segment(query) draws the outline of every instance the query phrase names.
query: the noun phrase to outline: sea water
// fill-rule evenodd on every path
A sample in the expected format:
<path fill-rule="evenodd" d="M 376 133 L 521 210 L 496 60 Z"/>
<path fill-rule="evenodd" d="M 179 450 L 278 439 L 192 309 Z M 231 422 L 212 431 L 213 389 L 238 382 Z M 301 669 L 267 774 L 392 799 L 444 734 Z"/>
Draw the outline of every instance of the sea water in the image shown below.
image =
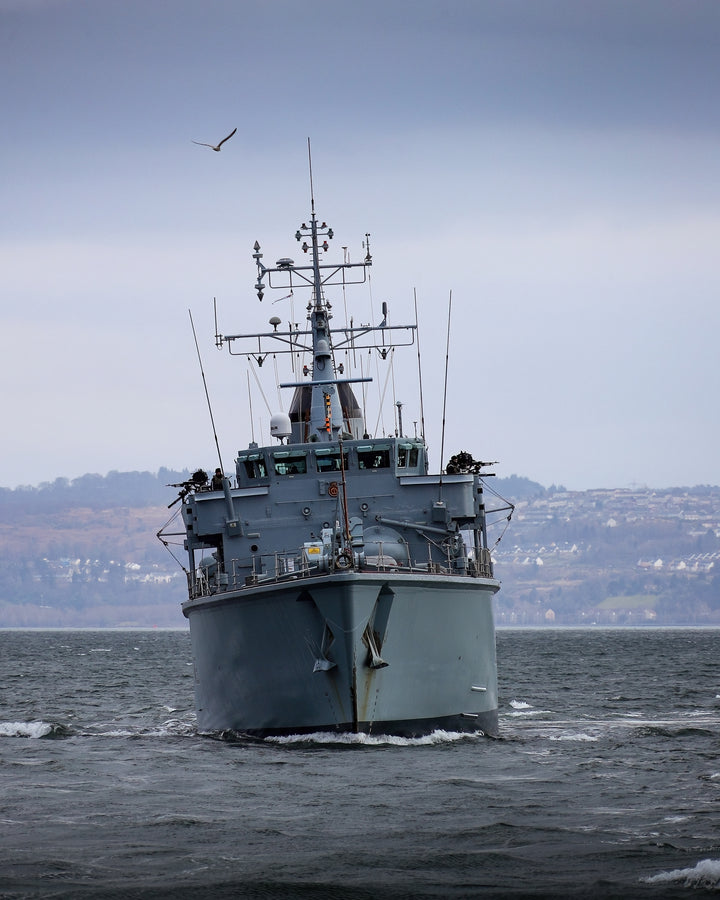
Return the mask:
<path fill-rule="evenodd" d="M 581 897 L 720 897 L 720 632 L 712 630 L 552 630 L 500 630 L 498 640 L 501 738 L 438 732 L 419 740 L 328 734 L 267 740 L 221 739 L 196 733 L 191 652 L 187 631 L 0 631 L 0 898 L 364 898 Z"/>

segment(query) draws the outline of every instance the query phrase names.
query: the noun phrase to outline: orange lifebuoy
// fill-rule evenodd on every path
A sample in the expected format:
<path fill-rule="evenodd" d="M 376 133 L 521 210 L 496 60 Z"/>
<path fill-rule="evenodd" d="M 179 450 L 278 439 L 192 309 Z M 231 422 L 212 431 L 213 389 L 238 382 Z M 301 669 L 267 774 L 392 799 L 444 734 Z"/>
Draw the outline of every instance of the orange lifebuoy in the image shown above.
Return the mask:
<path fill-rule="evenodd" d="M 333 497 L 337 497 L 339 492 L 339 487 L 337 482 L 331 482 L 328 487 L 328 492 L 329 496 Z"/>

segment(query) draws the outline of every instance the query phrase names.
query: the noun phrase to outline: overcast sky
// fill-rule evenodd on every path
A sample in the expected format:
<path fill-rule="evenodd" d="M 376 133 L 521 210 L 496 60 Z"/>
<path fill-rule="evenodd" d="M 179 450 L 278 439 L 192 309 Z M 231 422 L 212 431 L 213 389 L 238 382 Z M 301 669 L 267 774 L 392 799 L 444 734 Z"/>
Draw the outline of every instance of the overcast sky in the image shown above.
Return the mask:
<path fill-rule="evenodd" d="M 188 312 L 192 309 L 226 470 L 251 439 L 246 362 L 214 349 L 213 296 L 224 333 L 264 330 L 270 316 L 300 319 L 306 300 L 257 302 L 251 244 L 258 238 L 269 261 L 298 254 L 293 232 L 309 215 L 307 139 L 311 138 L 316 207 L 335 231 L 335 250 L 357 260 L 369 231 L 374 259 L 371 287 L 356 294 L 355 321 L 368 321 L 386 299 L 392 324 L 411 322 L 417 292 L 426 428 L 433 470 L 439 469 L 448 300 L 452 296 L 444 456 L 465 449 L 477 458 L 500 460 L 496 472 L 574 488 L 719 484 L 720 295 L 720 4 L 715 0 L 483 0 L 327 2 L 283 0 L 0 0 L 0 80 L 2 91 L 0 262 L 3 410 L 0 485 L 14 488 L 87 473 L 216 466 L 216 454 Z M 397 351 L 387 399 L 402 401 L 406 432 L 420 419 L 416 351 Z M 272 365 L 260 372 L 270 407 L 289 402 L 274 389 Z M 256 396 L 254 439 L 265 440 L 270 414 Z M 216 142 L 237 125 L 238 133 L 218 154 L 191 141 Z M 385 370 L 378 369 L 371 405 L 385 383 Z"/>

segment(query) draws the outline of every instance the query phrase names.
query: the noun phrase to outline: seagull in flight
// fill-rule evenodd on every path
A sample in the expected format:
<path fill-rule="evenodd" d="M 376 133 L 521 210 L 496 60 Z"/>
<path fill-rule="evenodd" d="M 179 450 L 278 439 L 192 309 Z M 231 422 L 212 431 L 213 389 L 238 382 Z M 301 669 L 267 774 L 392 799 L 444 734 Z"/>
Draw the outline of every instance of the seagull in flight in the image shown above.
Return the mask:
<path fill-rule="evenodd" d="M 220 141 L 217 145 L 213 145 L 208 143 L 198 142 L 193 140 L 192 142 L 202 146 L 210 147 L 213 151 L 219 152 L 223 144 L 228 140 L 237 132 L 237 126 L 232 132 Z"/>

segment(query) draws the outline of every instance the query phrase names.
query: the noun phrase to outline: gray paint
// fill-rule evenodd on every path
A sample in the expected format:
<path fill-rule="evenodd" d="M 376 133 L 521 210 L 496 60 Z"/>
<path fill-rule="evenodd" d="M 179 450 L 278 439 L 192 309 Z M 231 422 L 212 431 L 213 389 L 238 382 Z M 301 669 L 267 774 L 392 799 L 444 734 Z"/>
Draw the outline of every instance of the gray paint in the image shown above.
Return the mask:
<path fill-rule="evenodd" d="M 296 289 L 303 280 L 312 290 L 307 329 L 250 335 L 217 336 L 219 345 L 248 341 L 250 349 L 232 352 L 256 358 L 268 353 L 312 354 L 305 380 L 286 384 L 295 391 L 289 416 L 272 417 L 271 430 L 280 440 L 274 447 L 251 446 L 237 454 L 234 477 L 209 490 L 199 482 L 187 483 L 181 492 L 188 556 L 188 598 L 182 609 L 189 620 L 194 661 L 198 727 L 204 731 L 232 730 L 259 735 L 334 729 L 423 735 L 437 727 L 494 733 L 497 728 L 497 682 L 492 597 L 498 589 L 486 540 L 481 463 L 453 464 L 452 474 L 429 474 L 424 438 L 402 436 L 368 437 L 351 385 L 361 380 L 343 376 L 333 354 L 341 346 L 386 348 L 415 342 L 415 326 L 388 326 L 385 306 L 381 325 L 331 330 L 332 308 L 323 295 L 329 285 L 364 282 L 371 261 L 370 250 L 361 264 L 321 264 L 319 237 L 332 238 L 332 229 L 318 223 L 314 213 L 297 238 L 308 237 L 310 253 L 301 266 L 284 257 L 273 269 L 265 267 L 257 243 L 258 297 L 269 289 Z"/>

